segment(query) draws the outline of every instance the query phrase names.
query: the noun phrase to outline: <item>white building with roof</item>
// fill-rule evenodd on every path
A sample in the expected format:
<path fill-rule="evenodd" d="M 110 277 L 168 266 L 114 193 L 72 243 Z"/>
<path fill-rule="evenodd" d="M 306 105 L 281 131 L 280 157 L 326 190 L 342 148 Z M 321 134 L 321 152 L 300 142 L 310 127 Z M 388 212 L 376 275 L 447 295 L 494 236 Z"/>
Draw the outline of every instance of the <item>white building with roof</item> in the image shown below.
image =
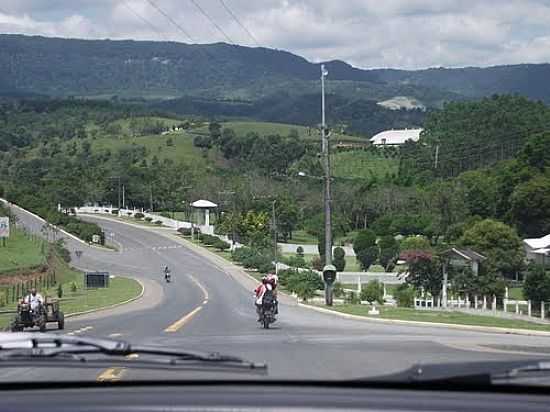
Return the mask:
<path fill-rule="evenodd" d="M 550 263 L 550 234 L 549 234 L 540 238 L 536 238 L 524 239 L 523 242 L 526 253 L 527 259 L 531 260 L 538 264 L 545 265 L 546 263 Z"/>
<path fill-rule="evenodd" d="M 420 138 L 420 134 L 423 129 L 419 128 L 417 129 L 411 129 L 389 130 L 381 132 L 377 134 L 370 139 L 371 144 L 376 146 L 393 145 L 401 145 L 410 140 L 416 143 Z"/>

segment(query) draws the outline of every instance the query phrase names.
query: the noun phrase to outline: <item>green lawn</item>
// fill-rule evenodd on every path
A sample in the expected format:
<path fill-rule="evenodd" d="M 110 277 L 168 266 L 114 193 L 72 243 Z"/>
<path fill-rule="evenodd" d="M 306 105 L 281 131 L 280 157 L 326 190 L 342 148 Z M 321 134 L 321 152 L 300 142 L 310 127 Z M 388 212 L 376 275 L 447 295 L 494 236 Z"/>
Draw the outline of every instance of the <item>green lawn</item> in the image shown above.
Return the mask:
<path fill-rule="evenodd" d="M 509 297 L 510 299 L 519 300 L 523 300 L 525 299 L 523 295 L 523 288 L 517 287 L 515 288 L 509 288 Z"/>
<path fill-rule="evenodd" d="M 297 244 L 316 244 L 318 243 L 318 239 L 314 236 L 303 230 L 297 230 L 292 233 L 292 239 L 288 239 L 288 243 Z"/>
<path fill-rule="evenodd" d="M 280 123 L 248 121 L 228 121 L 221 124 L 225 128 L 230 128 L 234 130 L 237 135 L 244 135 L 250 132 L 255 132 L 260 135 L 279 134 L 283 136 L 287 136 L 291 130 L 296 130 L 300 138 L 311 140 L 320 140 L 319 130 L 314 128 L 310 128 L 310 134 L 308 134 L 308 128 L 304 126 Z M 334 132 L 331 137 L 334 142 L 343 141 L 351 142 L 352 141 L 367 143 L 366 139 L 361 137 L 344 135 Z M 193 131 L 203 134 L 208 134 L 208 125 L 197 128 Z"/>
<path fill-rule="evenodd" d="M 10 238 L 6 242 L 6 247 L 2 247 L 0 242 L 0 273 L 31 267 L 35 267 L 45 262 L 44 256 L 41 250 L 42 241 L 38 240 L 32 240 L 25 236 L 23 232 L 19 230 L 12 230 Z"/>
<path fill-rule="evenodd" d="M 508 328 L 550 331 L 550 325 L 543 325 L 520 320 L 505 319 L 487 316 L 470 315 L 458 312 L 428 311 L 430 310 L 417 310 L 409 308 L 379 307 L 380 315 L 375 317 L 387 319 L 392 319 L 453 324 L 486 326 Z M 333 306 L 332 309 L 339 312 L 368 317 L 368 311 L 372 308 L 368 305 L 351 305 L 350 304 Z"/>
<path fill-rule="evenodd" d="M 381 155 L 365 151 L 360 150 L 356 151 L 338 152 L 333 154 L 332 159 L 333 170 L 332 172 L 334 177 L 366 178 L 375 176 L 378 177 L 383 177 L 387 174 L 394 174 L 398 172 L 399 160 L 396 158 L 386 158 Z"/>

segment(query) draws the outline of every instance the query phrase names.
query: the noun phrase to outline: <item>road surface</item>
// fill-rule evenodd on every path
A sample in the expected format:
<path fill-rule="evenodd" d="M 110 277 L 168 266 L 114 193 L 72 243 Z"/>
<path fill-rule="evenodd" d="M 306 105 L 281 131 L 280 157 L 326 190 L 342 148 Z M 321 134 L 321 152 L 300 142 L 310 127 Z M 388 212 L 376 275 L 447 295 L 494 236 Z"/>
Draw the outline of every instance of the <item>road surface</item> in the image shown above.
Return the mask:
<path fill-rule="evenodd" d="M 140 280 L 146 287 L 146 293 L 140 301 L 108 311 L 68 319 L 65 332 L 75 335 L 109 337 L 136 342 L 190 350 L 211 351 L 240 356 L 250 360 L 265 362 L 269 365 L 269 377 L 288 379 L 346 379 L 387 374 L 405 369 L 416 363 L 460 362 L 482 360 L 526 359 L 545 353 L 550 338 L 477 332 L 446 328 L 390 324 L 350 320 L 300 307 L 291 298 L 281 299 L 279 320 L 267 331 L 256 322 L 252 296 L 253 282 L 234 267 L 214 258 L 177 238 L 172 230 L 138 227 L 97 217 L 85 217 L 103 226 L 108 239 L 118 244 L 119 252 L 108 251 L 86 246 L 72 239 L 67 239 L 67 245 L 73 254 L 73 263 L 80 268 L 109 271 L 113 274 L 124 274 Z M 137 377 L 137 372 L 130 370 L 73 371 L 60 369 L 57 375 L 48 378 L 112 379 L 131 379 Z M 20 223 L 38 232 L 42 224 L 27 213 L 17 211 Z M 163 283 L 161 270 L 166 263 L 172 270 L 173 284 Z M 42 376 L 41 371 L 25 370 L 26 378 Z M 16 379 L 20 372 L 12 371 L 4 379 Z M 74 250 L 83 250 L 80 259 L 74 256 Z"/>

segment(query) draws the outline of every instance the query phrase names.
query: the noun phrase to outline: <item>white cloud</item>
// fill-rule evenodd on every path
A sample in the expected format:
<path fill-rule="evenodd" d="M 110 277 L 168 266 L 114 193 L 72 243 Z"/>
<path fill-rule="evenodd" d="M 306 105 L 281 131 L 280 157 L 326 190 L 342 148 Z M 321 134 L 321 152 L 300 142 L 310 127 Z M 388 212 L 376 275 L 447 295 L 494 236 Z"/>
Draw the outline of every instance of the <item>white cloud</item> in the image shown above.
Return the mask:
<path fill-rule="evenodd" d="M 388 67 L 417 68 L 435 66 L 469 66 L 550 61 L 550 2 L 546 0 L 348 0 L 344 1 L 324 0 L 224 0 L 262 45 L 291 51 L 314 61 L 340 59 L 361 67 Z M 187 41 L 185 36 L 145 0 L 4 0 L 0 8 L 0 31 L 68 37 L 101 38 L 169 39 L 179 41 Z M 200 43 L 224 41 L 222 36 L 188 0 L 153 0 Z M 222 7 L 219 0 L 196 0 L 236 43 L 253 45 L 253 41 Z M 133 14 L 132 10 L 141 15 L 157 28 L 160 34 Z"/>

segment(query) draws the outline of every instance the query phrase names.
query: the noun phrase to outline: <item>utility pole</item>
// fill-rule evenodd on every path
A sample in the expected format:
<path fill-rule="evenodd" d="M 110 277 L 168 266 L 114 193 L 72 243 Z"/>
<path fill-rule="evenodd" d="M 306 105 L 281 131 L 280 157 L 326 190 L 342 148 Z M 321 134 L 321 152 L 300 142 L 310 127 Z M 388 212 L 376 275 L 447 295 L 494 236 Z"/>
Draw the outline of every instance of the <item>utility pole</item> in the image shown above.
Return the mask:
<path fill-rule="evenodd" d="M 434 169 L 437 169 L 438 165 L 439 155 L 439 143 L 436 147 L 435 158 Z"/>
<path fill-rule="evenodd" d="M 323 270 L 323 275 L 325 282 L 325 302 L 327 306 L 332 306 L 333 283 L 334 279 L 329 280 L 327 276 L 332 271 L 335 277 L 335 272 L 332 266 L 332 233 L 331 210 L 331 180 L 330 157 L 330 153 L 329 134 L 327 130 L 325 111 L 325 77 L 329 74 L 324 65 L 321 65 L 322 108 L 322 122 L 321 126 L 322 148 L 322 156 L 324 172 L 324 201 L 325 223 L 325 267 Z"/>

